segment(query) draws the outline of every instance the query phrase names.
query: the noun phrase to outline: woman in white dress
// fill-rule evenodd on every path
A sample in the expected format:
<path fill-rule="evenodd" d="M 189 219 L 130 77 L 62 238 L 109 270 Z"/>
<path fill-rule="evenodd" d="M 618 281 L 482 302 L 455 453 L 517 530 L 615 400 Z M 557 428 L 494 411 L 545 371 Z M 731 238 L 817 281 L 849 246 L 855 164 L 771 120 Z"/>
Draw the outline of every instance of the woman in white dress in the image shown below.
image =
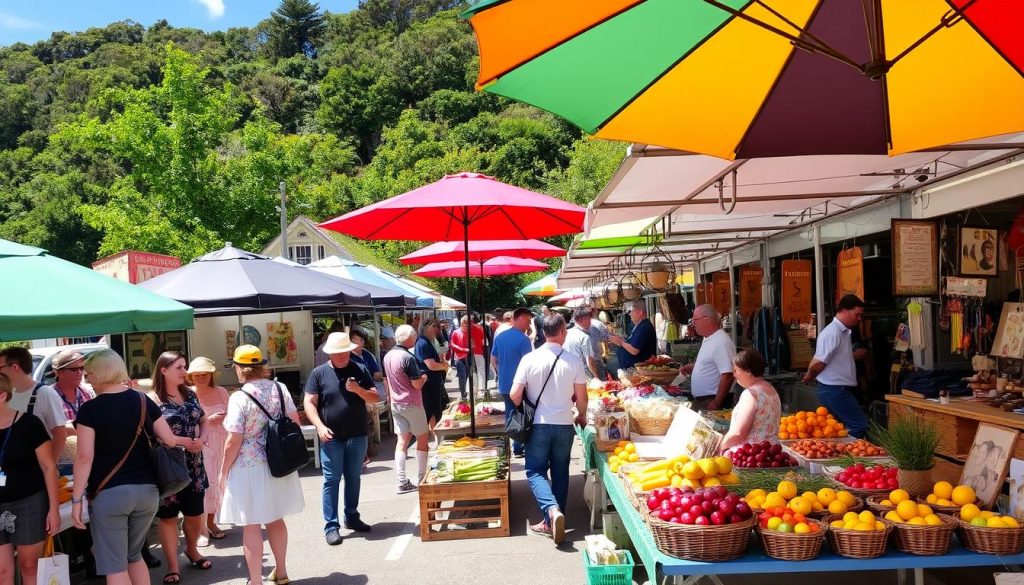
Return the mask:
<path fill-rule="evenodd" d="M 228 434 L 220 480 L 223 492 L 218 522 L 242 526 L 244 554 L 251 584 L 261 583 L 262 577 L 263 540 L 260 526 L 265 526 L 275 565 L 270 578 L 277 585 L 285 585 L 290 582 L 286 568 L 287 530 L 283 517 L 301 512 L 304 502 L 297 472 L 278 478 L 271 476 L 266 457 L 266 433 L 268 418 L 253 400 L 254 397 L 272 416 L 279 416 L 282 410 L 298 424 L 297 410 L 288 390 L 265 378 L 267 361 L 257 346 L 243 345 L 235 350 L 231 364 L 243 386 L 230 396 L 223 426 Z"/>

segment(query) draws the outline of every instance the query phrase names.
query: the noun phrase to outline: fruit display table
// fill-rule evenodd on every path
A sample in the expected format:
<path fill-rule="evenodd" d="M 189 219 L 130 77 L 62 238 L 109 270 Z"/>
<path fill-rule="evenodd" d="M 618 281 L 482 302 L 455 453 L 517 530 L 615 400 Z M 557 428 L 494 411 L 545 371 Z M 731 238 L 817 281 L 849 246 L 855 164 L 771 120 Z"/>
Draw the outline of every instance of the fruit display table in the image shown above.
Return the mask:
<path fill-rule="evenodd" d="M 461 436 L 469 433 L 471 427 L 469 419 L 458 420 L 455 415 L 458 402 L 452 404 L 442 413 L 442 417 L 435 426 L 433 431 L 436 436 Z M 491 434 L 504 432 L 504 412 L 496 414 L 477 414 L 476 419 L 476 428 L 477 434 Z M 488 406 L 504 409 L 504 402 L 477 402 L 477 407 Z"/>
<path fill-rule="evenodd" d="M 954 537 L 949 553 L 942 556 L 919 556 L 899 552 L 892 548 L 884 555 L 875 559 L 857 560 L 839 556 L 824 546 L 819 557 L 810 561 L 793 562 L 776 560 L 766 556 L 753 536 L 747 554 L 737 560 L 721 562 L 700 562 L 678 559 L 662 553 L 655 544 L 652 534 L 642 518 L 629 502 L 623 483 L 608 467 L 606 455 L 595 449 L 593 428 L 577 429 L 577 433 L 583 442 L 586 466 L 596 469 L 608 498 L 617 510 L 642 563 L 647 571 L 649 583 L 661 583 L 664 577 L 674 577 L 677 584 L 692 585 L 705 577 L 717 584 L 722 585 L 718 575 L 798 572 L 831 572 L 889 570 L 898 570 L 901 583 L 905 583 L 908 571 L 913 570 L 915 585 L 924 585 L 923 569 L 931 568 L 978 567 L 1015 565 L 1024 564 L 1024 553 L 1007 556 L 985 555 L 966 551 Z"/>

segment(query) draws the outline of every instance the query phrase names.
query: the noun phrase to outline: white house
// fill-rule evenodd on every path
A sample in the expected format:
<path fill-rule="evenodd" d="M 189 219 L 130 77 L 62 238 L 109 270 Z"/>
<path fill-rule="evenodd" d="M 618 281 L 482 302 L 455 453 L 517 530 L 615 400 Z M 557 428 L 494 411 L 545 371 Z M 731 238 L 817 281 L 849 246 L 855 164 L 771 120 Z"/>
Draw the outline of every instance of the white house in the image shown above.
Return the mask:
<path fill-rule="evenodd" d="M 354 260 L 351 254 L 313 221 L 302 215 L 298 215 L 290 224 L 287 229 L 287 258 L 301 264 L 306 265 L 333 255 L 339 256 L 345 259 Z M 280 234 L 262 250 L 262 254 L 268 256 L 283 256 L 281 248 Z"/>

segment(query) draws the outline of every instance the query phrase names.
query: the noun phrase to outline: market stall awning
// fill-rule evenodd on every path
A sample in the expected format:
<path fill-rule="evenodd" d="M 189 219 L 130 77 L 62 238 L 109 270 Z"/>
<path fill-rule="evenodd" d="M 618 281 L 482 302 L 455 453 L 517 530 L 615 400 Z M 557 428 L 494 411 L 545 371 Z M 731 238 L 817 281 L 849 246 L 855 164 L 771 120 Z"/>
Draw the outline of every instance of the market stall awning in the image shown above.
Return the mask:
<path fill-rule="evenodd" d="M 469 276 L 478 278 L 526 273 L 550 269 L 547 264 L 535 260 L 504 256 L 498 256 L 483 262 L 469 262 Z M 419 276 L 430 277 L 460 277 L 465 275 L 465 262 L 436 262 L 425 265 L 412 273 Z"/>
<path fill-rule="evenodd" d="M 333 255 L 311 263 L 307 267 L 313 270 L 364 284 L 368 284 L 400 294 L 414 299 L 416 307 L 429 308 L 434 307 L 434 296 L 411 287 L 401 280 L 373 267 Z"/>
<path fill-rule="evenodd" d="M 558 276 L 557 272 L 545 276 L 523 287 L 519 290 L 519 294 L 525 296 L 532 296 L 549 297 L 558 293 L 557 280 Z"/>
<path fill-rule="evenodd" d="M 0 311 L 0 342 L 72 336 L 88 336 L 129 332 L 181 330 L 193 328 L 193 311 L 191 307 L 84 267 L 48 254 L 45 250 L 0 239 L 0 297 L 3 301 Z"/>

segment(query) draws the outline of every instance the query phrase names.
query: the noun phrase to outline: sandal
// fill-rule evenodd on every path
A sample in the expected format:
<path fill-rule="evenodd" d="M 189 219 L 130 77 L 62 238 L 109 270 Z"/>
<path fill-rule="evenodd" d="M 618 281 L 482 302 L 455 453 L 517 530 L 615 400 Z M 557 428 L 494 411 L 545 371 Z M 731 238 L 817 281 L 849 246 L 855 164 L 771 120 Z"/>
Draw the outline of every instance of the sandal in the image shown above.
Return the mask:
<path fill-rule="evenodd" d="M 210 560 L 204 557 L 200 557 L 194 560 L 189 557 L 186 552 L 185 556 L 191 566 L 198 569 L 203 570 L 208 570 L 212 568 L 212 564 Z"/>
<path fill-rule="evenodd" d="M 266 578 L 266 580 L 271 582 L 277 585 L 287 585 L 290 583 L 290 579 L 287 576 L 278 578 L 276 566 Z"/>
<path fill-rule="evenodd" d="M 179 573 L 175 572 L 168 572 L 163 578 L 162 582 L 166 585 L 176 585 L 180 583 L 180 577 Z"/>
<path fill-rule="evenodd" d="M 209 531 L 208 538 L 212 540 L 220 540 L 226 538 L 226 532 L 221 530 L 215 531 Z"/>

